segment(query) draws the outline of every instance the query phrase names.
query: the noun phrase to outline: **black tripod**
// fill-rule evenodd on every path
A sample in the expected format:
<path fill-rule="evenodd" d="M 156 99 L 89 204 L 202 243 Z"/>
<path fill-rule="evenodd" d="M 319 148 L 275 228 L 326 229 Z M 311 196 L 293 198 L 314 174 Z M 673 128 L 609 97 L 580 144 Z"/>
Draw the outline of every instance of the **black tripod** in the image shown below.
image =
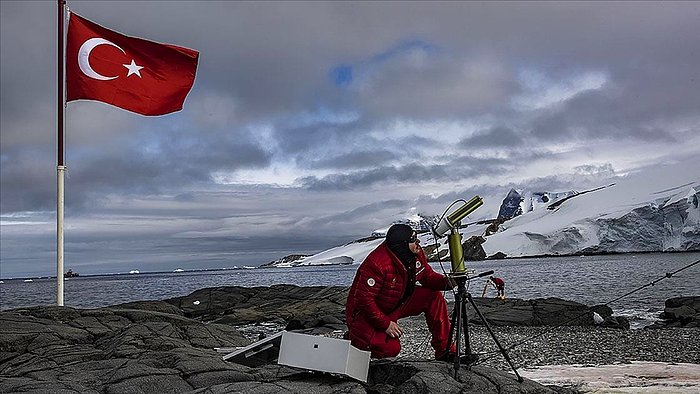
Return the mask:
<path fill-rule="evenodd" d="M 454 361 L 455 379 L 457 378 L 461 361 L 460 357 L 461 353 L 460 343 L 462 330 L 464 334 L 465 353 L 470 360 L 467 368 L 471 368 L 473 354 L 471 350 L 467 309 L 466 300 L 469 301 L 507 362 L 513 370 L 519 382 L 523 382 L 523 378 L 519 374 L 512 362 L 506 350 L 502 346 L 493 332 L 489 324 L 475 304 L 470 293 L 466 289 L 466 282 L 472 279 L 492 274 L 494 271 L 489 271 L 470 278 L 465 275 L 456 275 L 452 277 L 457 283 L 458 291 L 455 297 L 455 303 L 453 313 L 451 320 L 450 332 L 446 352 L 450 351 L 452 344 L 456 344 L 456 353 Z M 456 337 L 454 343 L 453 336 L 456 332 Z"/>

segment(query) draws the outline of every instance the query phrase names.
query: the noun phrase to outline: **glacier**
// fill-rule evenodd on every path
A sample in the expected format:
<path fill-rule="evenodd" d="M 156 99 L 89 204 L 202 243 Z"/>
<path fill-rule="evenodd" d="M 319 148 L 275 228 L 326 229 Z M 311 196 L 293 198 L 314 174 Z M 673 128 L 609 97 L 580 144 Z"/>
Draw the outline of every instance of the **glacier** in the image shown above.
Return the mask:
<path fill-rule="evenodd" d="M 500 224 L 496 232 L 485 236 L 486 225 L 472 225 L 460 230 L 464 241 L 473 236 L 484 236 L 486 241 L 480 245 L 489 258 L 499 252 L 509 257 L 523 257 L 614 253 L 694 251 L 700 250 L 700 170 L 700 158 L 693 157 L 687 160 L 637 171 L 603 186 L 582 192 L 536 193 L 525 193 L 523 213 Z M 308 256 L 296 256 L 292 259 L 286 258 L 271 262 L 264 266 L 286 267 L 316 265 L 359 264 L 382 240 L 383 231 L 375 230 L 372 237 L 333 248 Z M 445 256 L 448 252 L 446 238 L 435 240 L 428 230 L 419 236 L 428 256 Z"/>
<path fill-rule="evenodd" d="M 503 223 L 497 232 L 487 238 L 482 246 L 488 256 L 501 252 L 510 257 L 553 255 L 700 250 L 700 209 L 698 205 L 700 182 L 697 178 L 700 159 L 686 161 L 631 174 L 615 183 L 592 191 L 568 196 L 563 200 L 554 200 L 548 208 L 530 211 Z"/>

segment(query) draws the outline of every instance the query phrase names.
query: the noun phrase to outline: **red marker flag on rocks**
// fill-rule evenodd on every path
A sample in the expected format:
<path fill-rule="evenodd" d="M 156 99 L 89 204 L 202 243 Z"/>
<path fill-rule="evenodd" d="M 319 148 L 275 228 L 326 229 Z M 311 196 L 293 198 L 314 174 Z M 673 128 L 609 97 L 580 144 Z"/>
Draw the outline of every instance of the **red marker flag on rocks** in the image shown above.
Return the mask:
<path fill-rule="evenodd" d="M 67 101 L 84 99 L 101 101 L 139 114 L 151 116 L 167 114 L 181 110 L 185 99 L 193 85 L 199 56 L 198 51 L 173 45 L 158 43 L 138 38 L 126 36 L 98 25 L 71 12 L 68 29 L 66 48 L 66 85 Z"/>

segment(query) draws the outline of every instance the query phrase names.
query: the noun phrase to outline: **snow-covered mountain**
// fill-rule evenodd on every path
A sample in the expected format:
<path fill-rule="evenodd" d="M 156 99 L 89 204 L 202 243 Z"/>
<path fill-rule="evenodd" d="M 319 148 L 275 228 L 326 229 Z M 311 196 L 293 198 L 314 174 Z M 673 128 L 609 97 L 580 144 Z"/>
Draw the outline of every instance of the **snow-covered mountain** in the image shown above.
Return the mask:
<path fill-rule="evenodd" d="M 418 232 L 425 232 L 429 231 L 434 218 L 427 218 L 419 214 L 415 214 L 403 220 L 398 220 L 390 224 L 386 227 L 374 230 L 371 234 L 372 237 L 384 237 L 389 228 L 394 224 L 406 224 L 410 226 Z"/>
<path fill-rule="evenodd" d="M 700 250 L 700 209 L 698 205 L 700 186 L 699 176 L 700 160 L 696 160 L 653 169 L 633 174 L 614 184 L 586 192 L 571 195 L 555 200 L 544 209 L 537 209 L 505 222 L 496 234 L 491 235 L 483 245 L 487 256 L 500 251 L 511 257 L 521 256 L 656 251 L 675 251 Z"/>
<path fill-rule="evenodd" d="M 508 215 L 518 215 L 500 224 L 495 233 L 486 237 L 481 246 L 488 257 L 500 252 L 509 257 L 606 253 L 667 251 L 700 251 L 700 157 L 687 161 L 634 173 L 614 183 L 586 191 L 546 192 L 525 192 L 521 194 L 511 190 L 506 197 L 502 206 L 507 208 Z M 372 237 L 334 248 L 313 255 L 285 261 L 273 262 L 267 265 L 280 266 L 345 264 L 358 264 L 381 242 L 386 229 L 375 230 Z M 421 234 L 421 244 L 429 255 L 447 252 L 446 238 L 435 240 L 429 231 Z M 472 236 L 483 236 L 489 224 L 467 226 L 461 232 L 465 241 Z M 414 224 L 420 229 L 421 219 L 416 219 Z"/>

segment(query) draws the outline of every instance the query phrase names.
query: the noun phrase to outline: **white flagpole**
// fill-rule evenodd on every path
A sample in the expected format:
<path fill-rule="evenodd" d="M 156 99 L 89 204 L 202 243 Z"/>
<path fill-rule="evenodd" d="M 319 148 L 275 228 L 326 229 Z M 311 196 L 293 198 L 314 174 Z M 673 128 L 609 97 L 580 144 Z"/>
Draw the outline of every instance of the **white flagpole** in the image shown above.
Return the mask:
<path fill-rule="evenodd" d="M 66 167 L 58 165 L 57 168 L 57 306 L 64 306 L 64 236 L 63 232 L 64 206 L 64 175 Z"/>
<path fill-rule="evenodd" d="M 58 43 L 57 48 L 58 52 L 57 61 L 58 70 L 57 74 L 58 80 L 58 100 L 57 141 L 58 150 L 57 159 L 57 209 L 56 213 L 57 219 L 57 306 L 64 306 L 64 227 L 63 223 L 64 215 L 64 176 L 66 169 L 64 162 L 64 137 L 65 115 L 65 94 L 64 83 L 65 79 L 64 68 L 65 61 L 64 56 L 64 42 L 65 0 L 57 0 L 58 10 Z"/>

